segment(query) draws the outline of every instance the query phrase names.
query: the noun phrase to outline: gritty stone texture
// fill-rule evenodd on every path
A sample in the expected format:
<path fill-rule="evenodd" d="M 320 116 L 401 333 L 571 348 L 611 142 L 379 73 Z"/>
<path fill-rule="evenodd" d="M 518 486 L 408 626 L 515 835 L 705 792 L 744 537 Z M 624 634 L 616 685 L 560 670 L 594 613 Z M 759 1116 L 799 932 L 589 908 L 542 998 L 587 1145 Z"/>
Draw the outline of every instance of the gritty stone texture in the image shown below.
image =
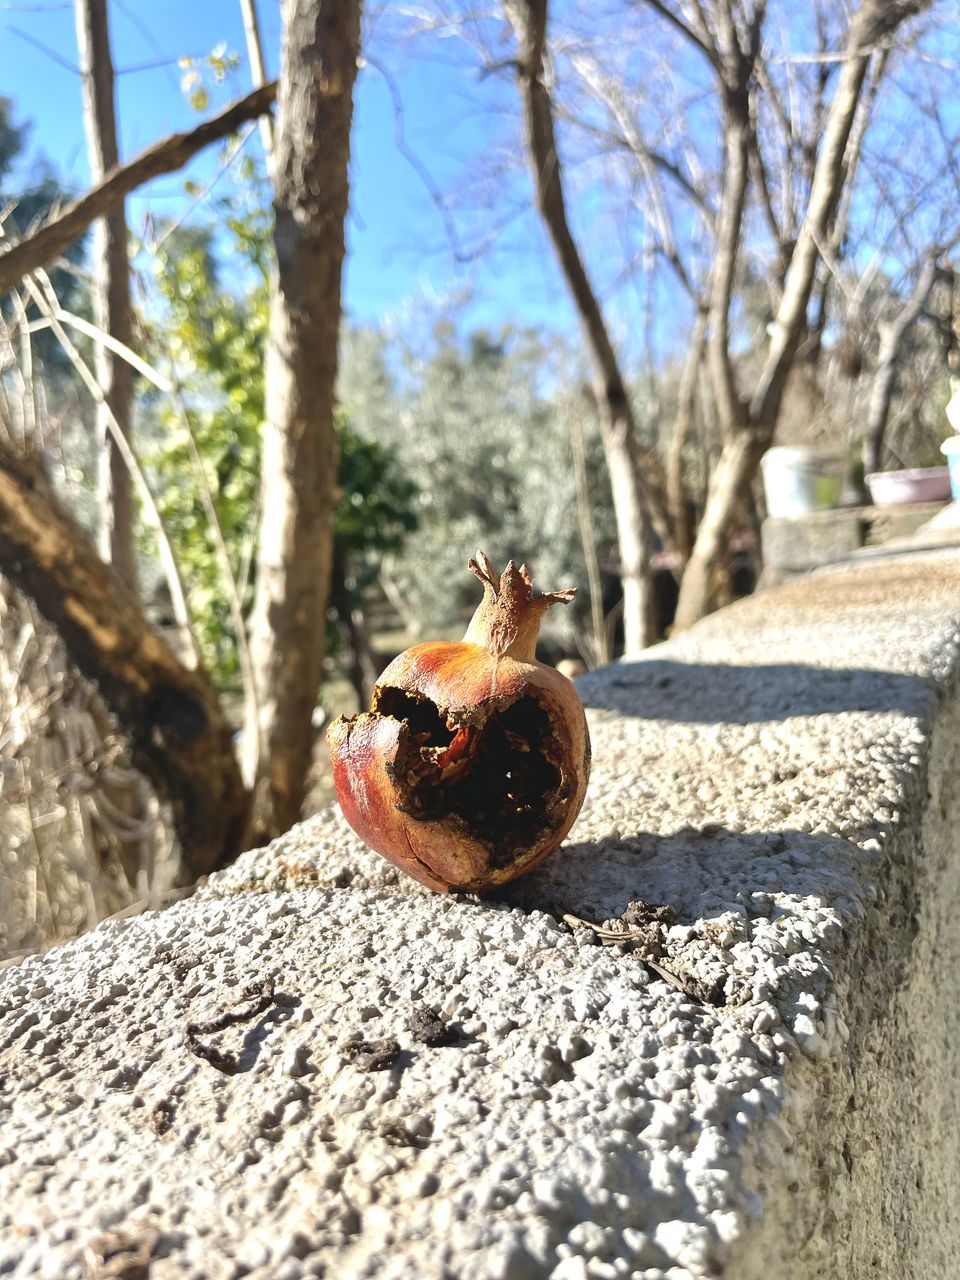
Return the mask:
<path fill-rule="evenodd" d="M 536 873 L 485 901 L 431 895 L 363 848 L 331 811 L 214 877 L 196 896 L 163 912 L 107 924 L 78 941 L 0 973 L 0 1275 L 19 1277 L 347 1277 L 535 1280 L 951 1276 L 960 1240 L 955 1207 L 960 1197 L 956 975 L 960 966 L 960 700 L 957 683 L 960 552 L 943 551 L 867 560 L 740 603 L 671 643 L 582 680 L 596 751 L 588 803 L 566 846 Z M 575 919 L 630 932 L 628 946 L 604 945 Z"/>

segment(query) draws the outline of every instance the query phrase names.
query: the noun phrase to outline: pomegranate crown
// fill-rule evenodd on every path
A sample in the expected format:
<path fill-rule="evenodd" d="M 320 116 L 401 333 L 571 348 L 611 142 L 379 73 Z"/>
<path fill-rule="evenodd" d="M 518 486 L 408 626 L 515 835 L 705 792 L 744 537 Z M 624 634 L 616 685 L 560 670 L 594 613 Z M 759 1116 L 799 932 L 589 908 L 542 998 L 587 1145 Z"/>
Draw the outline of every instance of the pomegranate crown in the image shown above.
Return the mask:
<path fill-rule="evenodd" d="M 468 568 L 484 586 L 484 594 L 463 639 L 486 648 L 497 657 L 508 656 L 521 661 L 533 661 L 542 617 L 553 604 L 570 604 L 576 593 L 576 588 L 568 588 L 557 592 L 539 593 L 534 591 L 532 578 L 525 564 L 518 567 L 512 559 L 499 576 L 484 551 L 478 551 L 476 557 L 468 561 Z"/>

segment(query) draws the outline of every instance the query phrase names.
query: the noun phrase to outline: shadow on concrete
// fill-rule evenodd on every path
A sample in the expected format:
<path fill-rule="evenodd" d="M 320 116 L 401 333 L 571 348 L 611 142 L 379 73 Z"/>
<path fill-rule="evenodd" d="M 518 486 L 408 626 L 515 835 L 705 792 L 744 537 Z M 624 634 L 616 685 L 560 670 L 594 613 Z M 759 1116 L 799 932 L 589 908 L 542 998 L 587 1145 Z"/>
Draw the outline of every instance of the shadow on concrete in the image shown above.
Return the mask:
<path fill-rule="evenodd" d="M 645 661 L 625 662 L 579 679 L 576 686 L 586 707 L 674 723 L 717 723 L 746 724 L 794 717 L 855 711 L 874 712 L 895 711 L 915 716 L 927 708 L 933 687 L 922 677 L 881 670 L 820 667 L 798 663 L 736 665 L 684 662 L 672 659 L 654 659 Z"/>
<path fill-rule="evenodd" d="M 593 922 L 619 917 L 635 901 L 671 907 L 681 924 L 714 918 L 733 909 L 752 919 L 772 914 L 771 894 L 814 899 L 828 906 L 850 897 L 852 864 L 865 856 L 852 839 L 788 830 L 741 834 L 711 823 L 702 829 L 686 828 L 667 835 L 638 832 L 635 836 L 566 845 L 537 870 L 498 891 L 497 898 L 525 911 L 541 910 L 559 918 L 568 913 Z M 780 896 L 775 914 L 790 914 L 790 908 Z"/>

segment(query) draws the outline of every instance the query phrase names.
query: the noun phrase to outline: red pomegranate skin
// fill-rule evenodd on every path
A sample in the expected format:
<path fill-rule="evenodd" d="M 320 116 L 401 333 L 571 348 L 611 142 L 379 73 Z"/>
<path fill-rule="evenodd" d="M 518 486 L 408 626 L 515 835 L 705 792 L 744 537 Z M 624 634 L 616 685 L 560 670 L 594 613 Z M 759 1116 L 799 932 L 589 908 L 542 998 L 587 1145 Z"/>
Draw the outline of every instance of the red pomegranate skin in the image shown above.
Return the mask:
<path fill-rule="evenodd" d="M 469 566 L 484 584 L 484 597 L 461 643 L 421 643 L 397 657 L 379 677 L 370 712 L 334 722 L 328 732 L 335 786 L 345 818 L 366 843 L 430 889 L 480 892 L 532 870 L 560 845 L 582 807 L 589 775 L 590 745 L 584 710 L 570 680 L 534 657 L 542 613 L 553 604 L 569 602 L 573 591 L 536 595 L 526 569 L 511 564 L 498 576 L 481 552 Z"/>

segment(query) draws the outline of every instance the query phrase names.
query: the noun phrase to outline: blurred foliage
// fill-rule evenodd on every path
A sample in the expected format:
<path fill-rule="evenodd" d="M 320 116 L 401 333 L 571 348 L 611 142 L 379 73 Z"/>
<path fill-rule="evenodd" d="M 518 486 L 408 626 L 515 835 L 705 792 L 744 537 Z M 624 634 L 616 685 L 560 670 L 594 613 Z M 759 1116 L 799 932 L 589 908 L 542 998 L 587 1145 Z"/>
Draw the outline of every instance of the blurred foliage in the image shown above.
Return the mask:
<path fill-rule="evenodd" d="M 341 453 L 339 472 L 340 499 L 335 514 L 335 540 L 340 554 L 356 558 L 353 577 L 360 589 L 376 581 L 376 564 L 364 561 L 367 553 L 400 551 L 407 535 L 417 529 L 418 523 L 414 508 L 419 488 L 400 468 L 396 453 L 378 441 L 365 439 L 351 428 L 348 417 L 341 411 L 338 416 L 338 430 Z"/>
<path fill-rule="evenodd" d="M 215 539 L 197 481 L 188 425 L 208 484 L 236 579 L 242 584 L 244 608 L 250 604 L 249 572 L 243 573 L 252 553 L 259 482 L 260 431 L 264 410 L 263 360 L 268 320 L 268 286 L 264 273 L 254 274 L 244 295 L 238 296 L 221 286 L 209 229 L 176 231 L 160 244 L 156 257 L 156 285 L 166 305 L 162 318 L 155 322 L 157 345 L 167 350 L 183 386 L 187 420 L 168 396 L 154 396 L 158 429 L 142 452 L 155 477 L 159 507 L 189 585 L 203 656 L 222 685 L 236 684 L 238 663 L 229 603 L 216 550 Z M 232 228 L 227 228 L 237 253 L 243 241 Z"/>
<path fill-rule="evenodd" d="M 26 139 L 26 130 L 24 126 L 15 124 L 12 101 L 8 98 L 0 96 L 0 178 L 4 177 L 9 171 L 14 161 L 22 150 Z"/>
<path fill-rule="evenodd" d="M 181 57 L 178 64 L 181 70 L 181 90 L 186 96 L 192 108 L 198 112 L 203 112 L 209 107 L 210 95 L 206 82 L 206 74 L 211 72 L 216 85 L 223 84 L 229 74 L 237 70 L 240 65 L 240 57 L 238 53 L 229 50 L 226 42 L 220 42 L 204 58 Z"/>
<path fill-rule="evenodd" d="M 602 557 L 612 557 L 613 526 L 598 431 L 578 386 L 576 355 L 557 342 L 547 346 L 534 330 L 463 333 L 450 313 L 405 316 L 394 338 L 370 329 L 348 331 L 344 338 L 340 394 L 353 422 L 395 448 L 419 486 L 419 527 L 398 552 L 385 557 L 382 574 L 391 599 L 403 609 L 403 621 L 415 636 L 426 638 L 456 633 L 476 603 L 478 587 L 466 569 L 466 561 L 480 546 L 498 563 L 526 560 L 541 590 L 586 583 L 576 506 L 577 499 L 570 443 L 570 415 L 582 416 L 587 436 L 591 505 Z M 553 610 L 544 631 L 566 649 L 574 648 L 575 622 L 585 616 L 588 602 L 581 598 L 572 610 Z"/>
<path fill-rule="evenodd" d="M 182 407 L 163 394 L 150 393 L 153 421 L 145 423 L 144 455 L 155 478 L 160 509 L 188 583 L 203 655 L 221 688 L 237 687 L 239 663 L 227 592 L 208 515 L 197 480 L 190 434 L 204 471 L 246 614 L 253 600 L 253 545 L 258 518 L 261 429 L 265 411 L 264 360 L 268 329 L 271 252 L 270 202 L 252 161 L 245 160 L 231 191 L 212 202 L 219 216 L 212 225 L 182 227 L 163 235 L 156 249 L 156 284 L 162 310 L 148 322 L 154 350 L 166 353 L 183 389 Z M 355 430 L 343 408 L 338 413 L 340 498 L 334 521 L 335 559 L 342 579 L 335 583 L 327 645 L 331 655 L 340 652 L 341 615 L 377 576 L 376 561 L 384 552 L 400 550 L 405 535 L 416 527 L 416 485 L 408 478 L 390 447 Z M 223 263 L 230 263 L 230 284 L 223 280 Z"/>
<path fill-rule="evenodd" d="M 13 103 L 0 95 L 0 210 L 4 210 L 7 234 L 23 235 L 44 220 L 55 206 L 62 204 L 71 197 L 43 155 L 32 155 L 15 181 L 15 167 L 24 160 L 30 125 L 15 123 Z M 49 267 L 50 280 L 64 308 L 89 318 L 87 292 L 78 273 L 59 267 Z M 56 339 L 48 330 L 40 330 L 31 337 L 35 360 L 41 362 L 50 378 L 56 378 L 70 367 Z M 87 232 L 71 245 L 62 256 L 71 266 L 79 266 L 85 257 L 89 236 Z M 22 295 L 29 319 L 34 322 L 40 315 L 23 290 Z M 13 310 L 13 299 L 7 294 L 0 301 L 4 316 L 9 317 Z"/>

